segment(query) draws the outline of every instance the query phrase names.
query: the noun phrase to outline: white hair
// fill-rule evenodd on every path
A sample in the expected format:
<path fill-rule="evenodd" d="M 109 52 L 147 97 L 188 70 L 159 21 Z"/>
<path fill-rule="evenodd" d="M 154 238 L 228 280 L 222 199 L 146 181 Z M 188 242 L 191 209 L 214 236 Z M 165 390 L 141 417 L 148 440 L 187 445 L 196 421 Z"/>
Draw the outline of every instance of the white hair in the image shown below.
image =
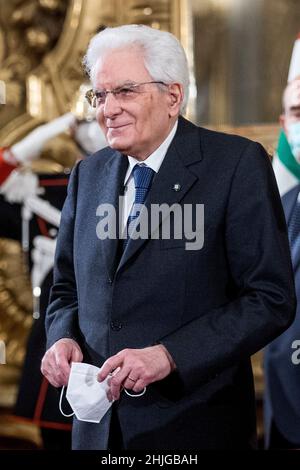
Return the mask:
<path fill-rule="evenodd" d="M 161 81 L 167 84 L 176 83 L 180 83 L 183 88 L 183 100 L 180 111 L 184 112 L 186 108 L 189 94 L 189 73 L 186 55 L 182 46 L 176 37 L 171 33 L 159 30 L 143 25 L 137 25 L 136 24 L 107 28 L 94 36 L 91 40 L 88 47 L 87 52 L 83 60 L 84 66 L 92 81 L 94 78 L 95 66 L 98 59 L 104 57 L 106 53 L 112 50 L 129 47 L 136 46 L 142 51 L 145 67 L 154 81 Z"/>

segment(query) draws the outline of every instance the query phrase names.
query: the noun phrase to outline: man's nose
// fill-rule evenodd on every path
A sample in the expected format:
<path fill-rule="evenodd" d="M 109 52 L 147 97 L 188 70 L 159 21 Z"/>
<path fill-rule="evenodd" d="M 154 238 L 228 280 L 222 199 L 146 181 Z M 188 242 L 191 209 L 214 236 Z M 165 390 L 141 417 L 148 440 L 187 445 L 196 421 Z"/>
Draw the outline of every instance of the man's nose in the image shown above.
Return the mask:
<path fill-rule="evenodd" d="M 109 92 L 111 93 L 107 93 L 104 105 L 103 113 L 106 118 L 111 118 L 121 113 L 122 109 L 120 105 L 118 100 L 114 94 L 114 93 Z"/>

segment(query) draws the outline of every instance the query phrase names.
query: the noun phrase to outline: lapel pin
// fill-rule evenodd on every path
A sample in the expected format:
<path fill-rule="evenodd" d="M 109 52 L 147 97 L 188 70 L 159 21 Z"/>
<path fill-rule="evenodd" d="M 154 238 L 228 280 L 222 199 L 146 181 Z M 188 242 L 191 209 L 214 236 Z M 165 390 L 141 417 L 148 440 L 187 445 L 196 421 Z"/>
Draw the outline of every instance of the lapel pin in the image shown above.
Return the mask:
<path fill-rule="evenodd" d="M 182 186 L 178 183 L 176 183 L 174 184 L 172 189 L 177 192 L 180 191 L 181 187 Z"/>

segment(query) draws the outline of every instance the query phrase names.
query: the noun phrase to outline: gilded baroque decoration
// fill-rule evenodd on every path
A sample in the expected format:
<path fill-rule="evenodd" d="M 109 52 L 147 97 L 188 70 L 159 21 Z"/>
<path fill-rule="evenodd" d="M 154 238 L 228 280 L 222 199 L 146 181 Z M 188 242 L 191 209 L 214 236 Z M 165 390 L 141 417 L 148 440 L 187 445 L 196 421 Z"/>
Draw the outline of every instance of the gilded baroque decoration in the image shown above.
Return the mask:
<path fill-rule="evenodd" d="M 0 107 L 0 145 L 10 144 L 28 132 L 31 128 L 35 127 L 35 123 L 27 112 L 27 94 L 28 76 L 41 62 L 45 56 L 55 45 L 59 37 L 66 13 L 68 2 L 51 0 L 15 0 L 8 2 L 1 0 L 0 5 L 0 80 L 4 81 L 6 88 L 6 105 Z"/>
<path fill-rule="evenodd" d="M 23 256 L 19 242 L 6 239 L 0 239 L 0 339 L 4 342 L 6 351 L 6 361 L 7 365 L 0 366 L 0 377 L 1 397 L 0 402 L 1 406 L 11 404 L 15 397 L 16 389 L 15 384 L 19 376 L 19 370 L 23 362 L 28 331 L 32 323 L 32 303 L 31 290 L 27 270 L 23 261 Z"/>
<path fill-rule="evenodd" d="M 82 57 L 90 38 L 99 28 L 124 23 L 142 23 L 168 30 L 180 35 L 179 7 L 180 0 L 165 0 L 144 2 L 136 0 L 130 0 L 125 3 L 121 0 L 15 0 L 7 3 L 2 0 L 0 4 L 0 58 L 1 64 L 0 79 L 6 83 L 7 93 L 7 103 L 0 111 L 0 145 L 10 145 L 38 125 L 68 111 L 74 94 L 84 79 L 81 63 Z"/>

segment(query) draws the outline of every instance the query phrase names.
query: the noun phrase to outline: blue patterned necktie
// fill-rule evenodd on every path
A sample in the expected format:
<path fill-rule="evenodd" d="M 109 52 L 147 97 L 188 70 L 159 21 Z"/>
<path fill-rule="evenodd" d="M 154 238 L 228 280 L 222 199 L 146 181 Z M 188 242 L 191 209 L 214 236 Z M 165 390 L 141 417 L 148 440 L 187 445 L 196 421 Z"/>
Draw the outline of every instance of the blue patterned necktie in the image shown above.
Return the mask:
<path fill-rule="evenodd" d="M 292 258 L 293 263 L 300 248 L 300 194 L 299 192 L 296 202 L 292 211 L 291 217 L 288 226 L 288 232 L 291 250 Z"/>
<path fill-rule="evenodd" d="M 135 199 L 127 221 L 126 228 L 126 232 L 127 236 L 124 240 L 123 246 L 123 250 L 125 249 L 128 243 L 130 237 L 130 233 L 132 230 L 133 225 L 134 227 L 133 221 L 137 219 L 140 213 L 141 205 L 143 205 L 146 199 L 149 190 L 151 186 L 152 180 L 155 173 L 152 169 L 144 164 L 138 165 L 138 164 L 133 168 L 132 173 L 134 178 L 135 188 Z"/>

